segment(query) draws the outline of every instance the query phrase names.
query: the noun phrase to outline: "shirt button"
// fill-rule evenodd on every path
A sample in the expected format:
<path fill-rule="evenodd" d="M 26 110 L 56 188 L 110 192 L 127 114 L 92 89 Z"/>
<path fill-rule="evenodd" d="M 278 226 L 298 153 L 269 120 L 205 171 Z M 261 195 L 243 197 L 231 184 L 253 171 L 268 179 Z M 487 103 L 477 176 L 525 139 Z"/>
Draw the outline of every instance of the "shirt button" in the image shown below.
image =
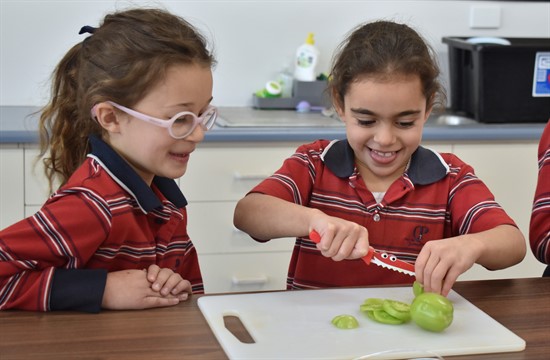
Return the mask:
<path fill-rule="evenodd" d="M 380 220 L 380 216 L 377 212 L 375 215 L 374 213 L 373 219 L 375 222 L 379 222 Z"/>

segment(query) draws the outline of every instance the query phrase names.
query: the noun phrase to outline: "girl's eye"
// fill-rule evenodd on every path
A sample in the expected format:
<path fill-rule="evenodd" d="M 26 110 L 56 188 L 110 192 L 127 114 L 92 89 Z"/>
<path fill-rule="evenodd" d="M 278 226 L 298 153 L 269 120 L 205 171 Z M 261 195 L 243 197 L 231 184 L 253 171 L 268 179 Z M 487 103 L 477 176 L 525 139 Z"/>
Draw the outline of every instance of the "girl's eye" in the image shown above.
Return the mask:
<path fill-rule="evenodd" d="M 375 122 L 375 120 L 365 119 L 357 119 L 358 125 L 363 126 L 369 126 L 374 124 Z"/>
<path fill-rule="evenodd" d="M 413 126 L 415 122 L 413 121 L 401 121 L 397 122 L 397 125 L 402 128 L 409 128 Z"/>
<path fill-rule="evenodd" d="M 186 114 L 179 117 L 175 120 L 174 124 L 182 125 L 186 124 L 193 123 L 193 116 L 189 114 Z"/>

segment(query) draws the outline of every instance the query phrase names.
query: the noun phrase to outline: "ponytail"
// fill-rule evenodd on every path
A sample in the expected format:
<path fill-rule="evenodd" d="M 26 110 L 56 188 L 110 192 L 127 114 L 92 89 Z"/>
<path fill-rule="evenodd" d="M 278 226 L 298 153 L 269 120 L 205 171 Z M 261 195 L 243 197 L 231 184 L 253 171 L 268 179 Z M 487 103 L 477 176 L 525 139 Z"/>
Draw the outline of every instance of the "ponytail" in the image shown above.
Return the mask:
<path fill-rule="evenodd" d="M 89 151 L 88 136 L 93 132 L 99 132 L 99 126 L 89 121 L 80 121 L 78 103 L 79 99 L 78 82 L 78 77 L 80 61 L 79 56 L 82 49 L 82 42 L 71 48 L 54 70 L 50 101 L 42 110 L 39 123 L 40 145 L 40 156 L 43 157 L 44 170 L 49 183 L 49 188 L 51 192 L 54 183 L 64 184 L 70 176 L 83 161 Z M 49 156 L 45 153 L 49 150 Z M 90 127 L 95 129 L 91 131 Z"/>

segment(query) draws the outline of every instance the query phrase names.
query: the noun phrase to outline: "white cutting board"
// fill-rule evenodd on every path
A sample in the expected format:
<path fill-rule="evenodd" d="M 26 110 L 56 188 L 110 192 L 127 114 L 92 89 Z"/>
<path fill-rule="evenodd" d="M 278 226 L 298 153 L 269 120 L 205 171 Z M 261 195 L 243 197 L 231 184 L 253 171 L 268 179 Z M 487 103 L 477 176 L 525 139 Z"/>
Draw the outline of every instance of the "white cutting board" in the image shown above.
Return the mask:
<path fill-rule="evenodd" d="M 363 356 L 367 359 L 399 359 L 413 357 L 428 357 L 434 353 L 441 356 L 520 351 L 525 348 L 525 341 L 452 290 L 448 297 L 454 303 L 454 320 L 450 327 L 441 333 L 428 332 L 411 323 L 396 325 L 379 324 L 369 319 L 359 311 L 360 304 L 367 298 L 373 297 L 394 299 L 410 303 L 414 300 L 411 287 L 380 287 L 369 288 L 306 290 L 244 294 L 204 296 L 198 299 L 199 306 L 211 329 L 227 355 L 230 359 L 355 359 Z M 224 325 L 223 315 L 238 316 L 256 343 L 241 343 Z M 348 330 L 338 329 L 331 324 L 332 317 L 342 314 L 354 315 L 359 322 L 359 328 Z"/>

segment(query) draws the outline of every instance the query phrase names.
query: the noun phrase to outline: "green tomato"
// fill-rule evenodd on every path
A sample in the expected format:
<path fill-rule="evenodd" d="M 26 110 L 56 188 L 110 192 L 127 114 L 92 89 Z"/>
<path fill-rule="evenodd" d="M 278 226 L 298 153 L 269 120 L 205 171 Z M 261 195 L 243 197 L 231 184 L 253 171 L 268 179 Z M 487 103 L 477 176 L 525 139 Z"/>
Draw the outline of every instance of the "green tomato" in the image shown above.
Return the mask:
<path fill-rule="evenodd" d="M 436 293 L 425 292 L 415 297 L 411 307 L 410 312 L 412 320 L 420 327 L 426 330 L 436 332 L 440 332 L 447 328 L 452 323 L 454 308 L 452 302 L 445 297 Z"/>
<path fill-rule="evenodd" d="M 413 292 L 415 297 L 423 293 L 424 291 L 423 285 L 419 282 L 418 281 L 414 281 L 413 286 Z"/>
<path fill-rule="evenodd" d="M 339 315 L 333 318 L 331 322 L 333 325 L 340 329 L 353 329 L 358 327 L 359 325 L 357 320 L 354 316 L 350 315 L 342 314 L 344 315 Z"/>

